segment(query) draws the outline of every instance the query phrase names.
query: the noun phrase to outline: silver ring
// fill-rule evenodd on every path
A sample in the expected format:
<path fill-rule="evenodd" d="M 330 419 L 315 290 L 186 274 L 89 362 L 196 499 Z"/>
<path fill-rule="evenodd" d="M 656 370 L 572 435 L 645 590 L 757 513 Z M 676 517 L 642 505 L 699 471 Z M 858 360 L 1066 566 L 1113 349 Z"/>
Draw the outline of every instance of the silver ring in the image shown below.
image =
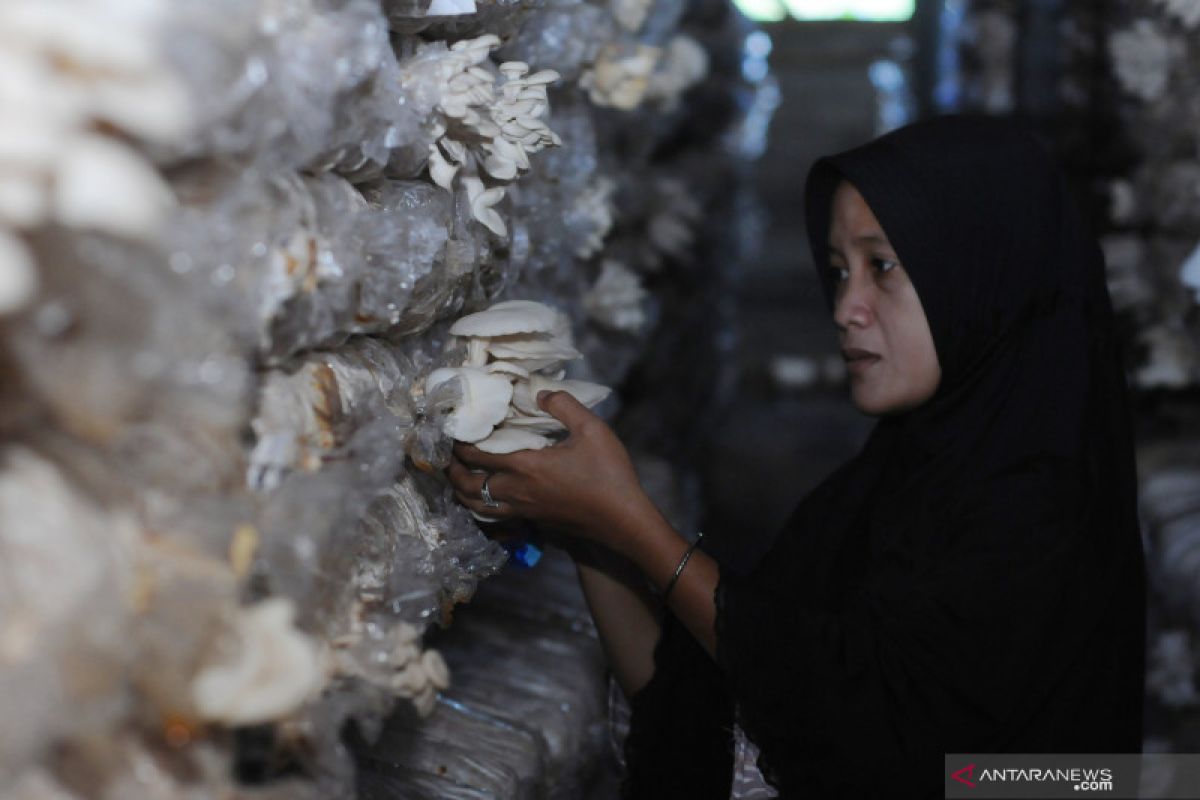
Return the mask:
<path fill-rule="evenodd" d="M 490 474 L 485 477 L 481 490 L 481 496 L 485 507 L 492 508 L 496 508 L 500 507 L 501 503 L 495 500 L 491 494 L 488 486 L 488 482 L 493 475 Z"/>

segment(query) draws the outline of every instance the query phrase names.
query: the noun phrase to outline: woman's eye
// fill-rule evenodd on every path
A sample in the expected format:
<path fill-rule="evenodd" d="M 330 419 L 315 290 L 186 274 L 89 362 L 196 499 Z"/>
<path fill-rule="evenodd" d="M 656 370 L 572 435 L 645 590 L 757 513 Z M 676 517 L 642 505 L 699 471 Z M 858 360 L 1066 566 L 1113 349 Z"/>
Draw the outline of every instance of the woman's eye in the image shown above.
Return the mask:
<path fill-rule="evenodd" d="M 879 268 L 880 272 L 885 273 L 892 271 L 894 268 L 899 266 L 899 262 L 893 259 L 879 258 L 875 258 L 871 260 L 875 266 Z"/>
<path fill-rule="evenodd" d="M 831 265 L 830 270 L 835 281 L 844 280 L 848 278 L 848 270 L 844 268 Z"/>

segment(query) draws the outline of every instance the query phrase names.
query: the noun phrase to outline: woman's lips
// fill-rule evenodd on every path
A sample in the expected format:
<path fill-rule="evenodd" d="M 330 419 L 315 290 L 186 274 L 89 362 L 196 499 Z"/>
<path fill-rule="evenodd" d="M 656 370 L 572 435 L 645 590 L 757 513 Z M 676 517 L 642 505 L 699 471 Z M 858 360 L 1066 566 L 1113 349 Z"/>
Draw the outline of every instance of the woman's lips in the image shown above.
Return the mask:
<path fill-rule="evenodd" d="M 855 359 L 846 360 L 846 369 L 850 369 L 851 372 L 856 373 L 862 372 L 871 367 L 876 361 L 880 360 L 880 356 L 874 355 L 870 356 L 860 356 Z"/>
<path fill-rule="evenodd" d="M 880 357 L 876 355 L 857 355 L 852 357 L 848 356 L 846 359 L 847 370 L 852 373 L 857 374 L 866 370 L 880 360 Z"/>

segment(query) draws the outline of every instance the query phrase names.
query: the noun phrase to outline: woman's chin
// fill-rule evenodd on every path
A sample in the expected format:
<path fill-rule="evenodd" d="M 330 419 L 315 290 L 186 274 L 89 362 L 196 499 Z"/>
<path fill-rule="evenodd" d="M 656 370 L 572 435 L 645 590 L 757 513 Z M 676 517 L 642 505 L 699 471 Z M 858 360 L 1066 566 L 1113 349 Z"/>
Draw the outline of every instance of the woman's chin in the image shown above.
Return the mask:
<path fill-rule="evenodd" d="M 864 391 L 861 387 L 857 387 L 852 384 L 851 389 L 851 402 L 862 414 L 869 416 L 879 416 L 887 412 L 888 408 L 888 404 L 880 401 L 880 398 L 873 396 L 872 393 Z"/>

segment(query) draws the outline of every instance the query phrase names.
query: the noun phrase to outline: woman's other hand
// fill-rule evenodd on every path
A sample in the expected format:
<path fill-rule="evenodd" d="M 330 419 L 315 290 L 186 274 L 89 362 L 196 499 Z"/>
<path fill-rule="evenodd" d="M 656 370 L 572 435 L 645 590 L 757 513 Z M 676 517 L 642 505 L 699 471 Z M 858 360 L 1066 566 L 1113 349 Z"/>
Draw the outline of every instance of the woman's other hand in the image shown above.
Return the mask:
<path fill-rule="evenodd" d="M 447 474 L 460 502 L 481 515 L 503 519 L 523 518 L 561 528 L 565 532 L 601 543 L 618 552 L 626 552 L 628 543 L 620 541 L 621 531 L 628 530 L 631 515 L 657 514 L 657 510 L 645 494 L 626 449 L 608 425 L 568 393 L 542 391 L 537 398 L 538 406 L 562 422 L 569 432 L 566 439 L 550 447 L 504 455 L 488 454 L 469 444 L 456 443 Z M 484 506 L 481 495 L 483 480 L 490 474 L 488 489 L 500 508 Z"/>

